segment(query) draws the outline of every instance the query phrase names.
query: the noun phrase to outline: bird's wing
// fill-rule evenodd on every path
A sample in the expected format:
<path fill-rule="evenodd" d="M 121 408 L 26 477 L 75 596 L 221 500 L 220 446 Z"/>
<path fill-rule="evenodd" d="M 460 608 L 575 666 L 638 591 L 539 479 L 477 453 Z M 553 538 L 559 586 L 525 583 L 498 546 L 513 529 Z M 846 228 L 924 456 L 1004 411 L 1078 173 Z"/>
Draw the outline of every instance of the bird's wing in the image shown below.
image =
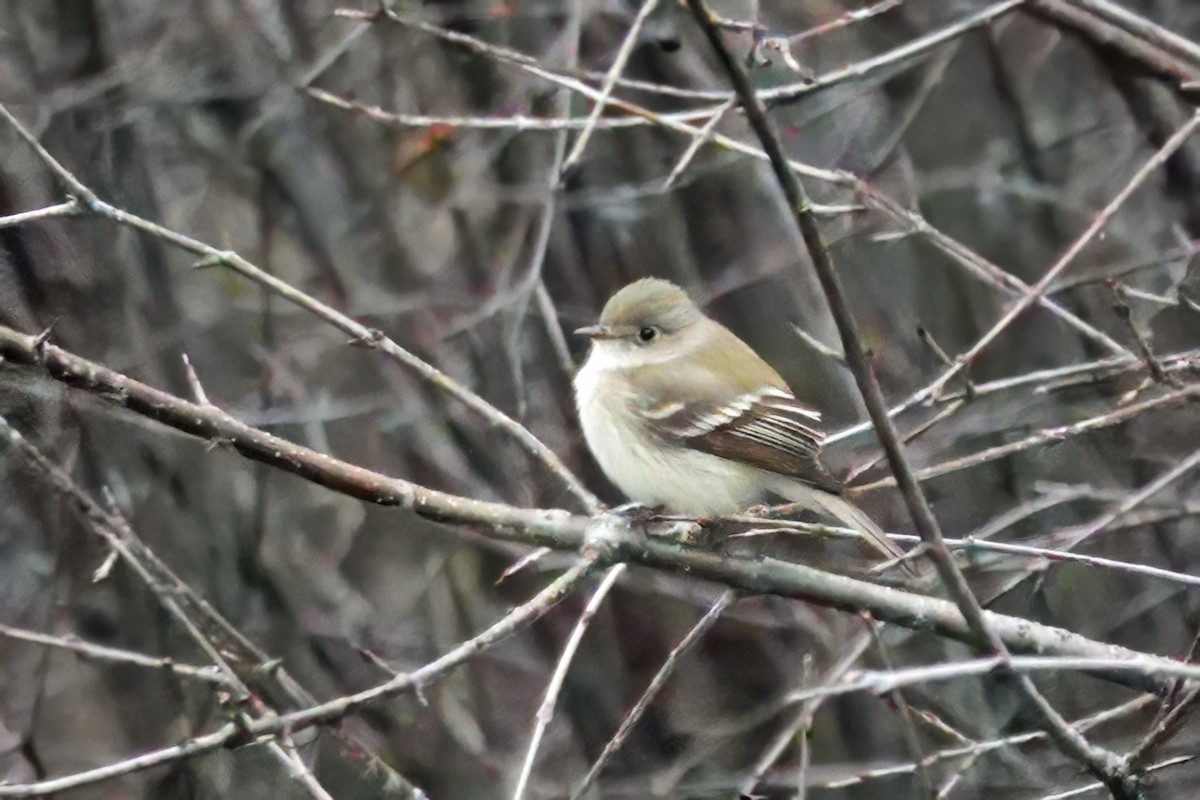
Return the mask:
<path fill-rule="evenodd" d="M 638 388 L 635 410 L 645 421 L 649 430 L 667 443 L 700 451 L 792 478 L 828 492 L 840 493 L 841 485 L 820 462 L 820 413 L 797 400 L 782 378 L 746 344 L 717 322 L 707 319 L 702 324 L 708 325 L 706 346 L 700 356 L 647 365 L 630 374 Z"/>
<path fill-rule="evenodd" d="M 648 426 L 655 434 L 672 443 L 797 479 L 822 490 L 837 493 L 841 491 L 841 483 L 821 464 L 820 453 L 823 435 L 818 426 L 820 413 L 797 400 L 789 389 L 771 386 L 733 396 L 725 402 L 707 403 L 668 401 L 638 409 Z"/>

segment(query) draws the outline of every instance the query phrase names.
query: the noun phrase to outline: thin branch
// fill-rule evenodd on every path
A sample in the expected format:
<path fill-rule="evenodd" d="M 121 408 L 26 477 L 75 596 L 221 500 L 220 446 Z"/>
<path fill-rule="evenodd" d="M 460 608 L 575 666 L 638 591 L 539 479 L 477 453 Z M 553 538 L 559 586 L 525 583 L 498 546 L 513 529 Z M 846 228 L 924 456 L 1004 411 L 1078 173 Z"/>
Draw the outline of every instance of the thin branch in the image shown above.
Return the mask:
<path fill-rule="evenodd" d="M 1145 401 L 1123 407 L 1108 413 L 1088 418 L 1069 425 L 1054 426 L 1042 429 L 1021 439 L 981 450 L 964 457 L 949 460 L 917 470 L 917 480 L 925 481 L 1002 458 L 1040 445 L 1060 442 L 1068 438 L 1121 424 L 1131 420 L 1150 410 L 1165 408 L 1200 397 L 1200 384 L 1192 384 L 1182 389 L 1171 391 Z M 888 477 L 855 487 L 857 491 L 864 492 L 895 485 L 895 477 Z"/>
<path fill-rule="evenodd" d="M 463 130 L 495 130 L 519 133 L 547 133 L 584 129 L 588 124 L 587 119 L 575 117 L 544 117 L 519 114 L 490 116 L 425 115 L 390 112 L 377 105 L 339 96 L 315 87 L 309 87 L 304 91 L 314 99 L 331 106 L 352 112 L 392 128 L 447 128 Z M 591 127 L 595 130 L 616 130 L 645 127 L 653 123 L 643 117 L 622 115 L 600 118 Z M 675 112 L 666 112 L 663 116 L 685 122 L 692 122 L 711 118 L 711 112 L 708 108 Z"/>
<path fill-rule="evenodd" d="M 1004 660 L 1010 657 L 1004 642 L 988 625 L 984 613 L 943 540 L 940 527 L 903 452 L 902 445 L 863 345 L 852 313 L 803 186 L 791 168 L 762 103 L 756 95 L 744 68 L 730 53 L 703 0 L 688 0 L 688 5 L 733 84 L 749 122 L 769 158 L 773 172 L 793 214 L 793 219 L 804 241 L 840 334 L 846 358 L 918 533 L 929 549 L 940 577 L 967 624 L 983 646 Z M 1017 673 L 1015 683 L 1021 694 L 1037 710 L 1059 748 L 1086 767 L 1107 785 L 1117 800 L 1134 797 L 1135 786 L 1121 771 L 1122 764 L 1116 755 L 1092 744 L 1062 718 L 1026 676 Z M 1034 303 L 1030 296 L 1026 305 Z"/>
<path fill-rule="evenodd" d="M 1094 782 L 1074 789 L 1041 797 L 1037 800 L 1068 800 L 1088 794 L 1102 791 L 1107 788 L 1104 783 Z M 1148 774 L 1193 761 L 1197 756 L 1188 754 L 1164 760 L 1146 768 L 1143 773 Z"/>
<path fill-rule="evenodd" d="M 1197 450 L 1130 495 L 1113 509 L 1090 523 L 1084 525 L 1071 536 L 1068 549 L 1077 546 L 1108 527 L 1127 513 L 1136 508 L 1150 498 L 1200 465 L 1200 450 Z"/>
<path fill-rule="evenodd" d="M 927 797 L 932 796 L 934 792 L 932 779 L 928 770 L 924 766 L 925 756 L 914 724 L 910 707 L 902 689 L 897 689 L 885 695 L 894 702 L 900 719 L 905 745 L 909 752 L 909 756 L 919 766 L 916 772 L 917 784 L 914 794 L 918 792 Z M 880 634 L 881 625 L 869 617 L 865 620 L 880 658 L 880 662 L 887 671 L 895 670 L 887 647 L 884 643 Z"/>
<path fill-rule="evenodd" d="M 1179 732 L 1187 718 L 1193 713 L 1200 697 L 1200 686 L 1195 686 L 1182 696 L 1125 757 L 1126 768 L 1132 772 L 1145 771 L 1147 762 L 1155 750 Z"/>
<path fill-rule="evenodd" d="M 982 27 L 1020 6 L 1026 0 L 1002 0 L 977 12 L 871 58 L 855 62 L 811 79 L 760 91 L 757 95 L 767 103 L 792 101 L 806 95 L 852 81 L 861 80 L 876 73 L 917 61 L 939 45 L 951 41 L 976 28 Z M 384 19 L 425 31 L 462 45 L 475 52 L 487 54 L 504 61 L 526 67 L 538 67 L 537 59 L 506 47 L 487 43 L 465 34 L 444 29 L 417 17 L 402 15 L 387 9 L 384 14 L 354 9 L 338 9 L 338 16 L 375 22 Z M 728 91 L 698 90 L 636 80 L 622 77 L 617 82 L 618 86 L 662 95 L 724 103 L 732 96 Z M 580 75 L 564 75 L 556 77 L 586 86 L 580 78 L 603 82 L 607 73 L 585 72 Z M 612 97 L 610 105 L 629 111 L 630 104 Z M 587 86 L 593 101 L 600 95 L 599 90 Z M 704 117 L 710 116 L 714 108 L 696 110 Z"/>
<path fill-rule="evenodd" d="M 607 108 L 608 102 L 617 81 L 622 75 L 639 37 L 642 28 L 649 17 L 658 6 L 659 0 L 643 0 L 640 8 L 622 42 L 600 88 L 599 97 L 595 99 L 592 109 L 588 116 L 585 124 L 562 163 L 559 172 L 561 176 L 566 174 L 578 163 L 584 152 L 597 123 Z"/>
<path fill-rule="evenodd" d="M 757 92 L 753 95 L 764 103 L 772 106 L 797 100 L 805 95 L 853 80 L 860 80 L 870 74 L 921 57 L 939 46 L 959 38 L 969 31 L 988 25 L 998 18 L 1021 6 L 1026 0 L 1002 0 L 937 30 L 914 39 L 875 57 L 864 59 L 808 81 Z"/>
<path fill-rule="evenodd" d="M 54 636 L 0 624 L 0 635 L 14 640 L 23 641 L 74 652 L 86 660 L 133 665 L 156 670 L 164 670 L 211 685 L 225 686 L 226 680 L 214 666 L 198 666 L 179 662 L 169 657 L 156 657 L 133 651 L 88 642 L 74 637 Z"/>
<path fill-rule="evenodd" d="M 1200 71 L 1200 45 L 1161 26 L 1109 0 L 1073 0 L 1075 5 L 1145 40 L 1149 43 L 1188 61 Z"/>
<path fill-rule="evenodd" d="M 970 348 L 955 359 L 954 365 L 916 395 L 918 401 L 935 396 L 955 376 L 974 362 L 987 346 L 991 343 L 1019 316 L 1042 296 L 1050 285 L 1101 232 L 1112 217 L 1144 182 L 1162 166 L 1185 142 L 1200 125 L 1200 110 L 1183 125 L 1138 169 L 1125 185 L 1101 211 L 1036 283 L 1031 286 Z"/>
<path fill-rule="evenodd" d="M 582 537 L 586 521 L 559 510 L 526 510 L 499 503 L 489 503 L 443 493 L 397 478 L 391 478 L 333 458 L 246 425 L 214 406 L 190 403 L 64 351 L 38 337 L 26 336 L 0 325 L 0 359 L 43 369 L 50 377 L 176 429 L 221 446 L 229 446 L 243 456 L 272 465 L 349 496 L 386 506 L 402 506 L 429 518 L 480 523 L 496 527 L 492 534 L 505 539 L 504 531 L 523 530 L 534 535 L 525 542 L 540 545 L 538 530 L 573 531 Z"/>
<path fill-rule="evenodd" d="M 854 9 L 846 11 L 831 21 L 814 26 L 799 33 L 786 37 L 789 44 L 795 45 L 809 38 L 827 34 L 835 30 L 850 26 L 892 10 L 901 6 L 903 0 L 880 0 L 874 4 L 860 9 Z"/>
<path fill-rule="evenodd" d="M 460 665 L 474 655 L 537 620 L 564 597 L 575 590 L 596 566 L 596 560 L 587 560 L 566 571 L 529 601 L 515 609 L 479 635 L 460 644 L 438 659 L 411 673 L 402 674 L 382 684 L 354 695 L 345 696 L 311 708 L 285 715 L 236 724 L 231 722 L 209 734 L 191 739 L 183 744 L 158 750 L 98 768 L 58 778 L 23 784 L 0 785 L 0 797 L 39 797 L 95 783 L 163 764 L 175 762 L 234 745 L 289 733 L 316 722 L 334 720 L 369 702 L 416 690 Z"/>
<path fill-rule="evenodd" d="M 793 331 L 802 341 L 819 354 L 833 361 L 843 368 L 847 367 L 845 356 L 835 348 L 828 345 L 821 341 L 798 325 L 791 325 Z"/>
<path fill-rule="evenodd" d="M 855 189 L 870 207 L 886 215 L 907 232 L 923 238 L 980 281 L 1013 297 L 1022 297 L 1029 293 L 1031 287 L 1016 276 L 984 258 L 957 240 L 934 227 L 919 214 L 865 182 L 859 182 Z M 1059 317 L 1063 322 L 1099 344 L 1111 353 L 1124 354 L 1129 352 L 1128 348 L 1059 304 L 1045 292 L 1036 296 L 1035 302 L 1041 307 Z"/>
<path fill-rule="evenodd" d="M 809 740 L 816 714 L 825 701 L 821 697 L 799 703 L 800 708 L 791 723 L 781 729 L 752 767 L 750 773 L 739 786 L 742 795 L 753 796 L 753 790 L 768 770 L 779 758 L 792 740 L 799 737 L 800 762 L 797 777 L 797 800 L 804 800 L 807 791 L 806 778 L 809 756 Z M 866 650 L 871 641 L 871 636 L 861 635 L 848 643 L 844 652 L 831 667 L 815 680 L 820 685 L 830 685 L 842 680 Z"/>
<path fill-rule="evenodd" d="M 595 513 L 602 504 L 572 473 L 558 457 L 526 428 L 475 393 L 404 348 L 378 330 L 367 327 L 258 267 L 233 251 L 222 250 L 113 206 L 103 201 L 51 155 L 4 105 L 0 103 L 0 114 L 74 195 L 83 209 L 90 213 L 144 232 L 204 258 L 199 265 L 221 265 L 255 282 L 291 303 L 305 309 L 351 336 L 356 343 L 377 350 L 414 371 L 421 378 L 460 401 L 490 424 L 501 429 L 563 482 L 588 512 Z"/>
<path fill-rule="evenodd" d="M 523 387 L 525 383 L 523 375 L 523 355 L 520 347 L 524 328 L 524 321 L 531 298 L 540 290 L 545 294 L 544 279 L 545 260 L 558 209 L 563 161 L 566 153 L 567 131 L 561 130 L 555 134 L 545 187 L 545 197 L 535 225 L 534 242 L 530 253 L 528 270 L 513 291 L 505 293 L 515 300 L 510 336 L 506 339 L 512 371 L 513 386 Z M 582 26 L 582 0 L 572 0 L 567 23 L 562 34 L 566 40 L 567 67 L 576 67 L 580 46 Z M 570 107 L 570 95 L 564 92 L 557 100 L 557 114 L 566 117 Z M 518 417 L 524 417 L 527 394 L 523 391 L 518 391 Z M 593 513 L 600 508 L 597 498 L 591 496 L 587 510 Z M 539 308 L 545 309 L 545 304 L 539 304 Z"/>
<path fill-rule="evenodd" d="M 623 719 L 618 729 L 605 745 L 602 751 L 584 776 L 571 792 L 569 800 L 578 800 L 586 793 L 612 757 L 623 746 L 629 735 L 673 672 L 680 659 L 694 646 L 719 618 L 728 606 L 738 597 L 734 591 L 725 591 L 713 604 L 703 616 L 671 651 L 634 705 Z"/>
<path fill-rule="evenodd" d="M 0 229 L 33 221 L 45 219 L 62 217 L 79 216 L 85 213 L 81 208 L 78 203 L 73 200 L 69 200 L 62 203 L 42 208 L 0 217 Z"/>
<path fill-rule="evenodd" d="M 321 785 L 299 751 L 297 746 L 290 736 L 282 735 L 279 742 L 270 742 L 271 749 L 289 770 L 289 776 L 299 784 L 308 794 L 316 800 L 335 800 Z"/>
<path fill-rule="evenodd" d="M 1086 0 L 1028 0 L 1026 7 L 1029 12 L 1045 19 L 1057 26 L 1077 34 L 1104 50 L 1110 51 L 1163 79 L 1186 99 L 1194 99 L 1195 83 L 1200 77 L 1200 63 L 1187 51 L 1194 50 L 1195 44 L 1180 50 L 1174 46 L 1180 38 L 1126 11 L 1121 20 L 1112 12 L 1113 4 Z M 1150 26 L 1173 38 L 1168 39 L 1153 32 Z M 1108 11 L 1107 19 L 1096 11 Z"/>
<path fill-rule="evenodd" d="M 663 182 L 662 187 L 663 191 L 667 191 L 673 188 L 704 145 L 711 139 L 716 127 L 730 110 L 736 107 L 736 99 L 731 97 L 717 108 L 692 139 Z"/>
<path fill-rule="evenodd" d="M 891 670 L 870 670 L 849 674 L 844 682 L 794 691 L 788 695 L 788 701 L 796 703 L 819 698 L 829 698 L 860 692 L 882 695 L 910 686 L 945 682 L 980 676 L 1001 675 L 1008 671 L 1025 674 L 1068 672 L 1122 671 L 1137 668 L 1132 662 L 1116 659 L 1102 659 L 1040 656 L 998 655 L 956 662 L 939 662 L 925 666 L 909 667 Z M 1200 679 L 1200 665 L 1173 662 L 1172 672 L 1193 680 Z"/>
<path fill-rule="evenodd" d="M 543 280 L 539 280 L 534 297 L 550 343 L 561 370 L 569 378 L 574 375 L 576 365 L 571 356 L 570 350 L 559 321 L 557 310 Z"/>
<path fill-rule="evenodd" d="M 180 744 L 155 750 L 96 768 L 60 777 L 22 784 L 0 784 L 0 797 L 22 798 L 47 796 L 146 770 L 161 765 L 175 763 L 225 747 L 238 733 L 238 726 L 231 722 L 207 734 L 189 739 Z"/>
<path fill-rule="evenodd" d="M 1156 382 L 1177 388 L 1181 388 L 1182 384 L 1176 377 L 1167 373 L 1160 362 L 1155 356 L 1151 347 L 1134 322 L 1131 310 L 1124 297 L 1126 288 L 1115 281 L 1109 281 L 1109 285 L 1114 298 L 1113 307 L 1115 312 L 1129 332 L 1135 343 L 1138 353 L 1150 374 Z"/>
<path fill-rule="evenodd" d="M 626 564 L 617 564 L 609 569 L 587 603 L 563 649 L 535 717 L 535 726 L 513 794 L 513 800 L 522 800 L 525 795 L 544 733 L 552 719 L 559 695 L 566 679 L 566 675 L 592 619 L 626 569 Z"/>
<path fill-rule="evenodd" d="M 821 169 L 796 161 L 788 161 L 789 167 L 797 173 L 848 189 L 872 201 L 874 207 L 899 224 L 928 239 L 976 278 L 1016 296 L 1022 296 L 1030 289 L 1024 282 L 985 259 L 931 225 L 918 214 L 848 171 Z M 577 93 L 595 102 L 600 93 L 583 81 L 548 70 L 523 53 L 488 43 L 459 31 L 452 31 L 424 21 L 388 12 L 386 18 L 399 24 L 417 29 L 475 52 L 512 65 L 526 73 Z M 1066 323 L 1113 353 L 1129 353 L 1125 347 L 1060 305 L 1051 298 L 1040 294 L 1034 302 L 1058 316 Z M 692 139 L 703 135 L 703 129 L 619 98 L 610 97 L 609 104 L 666 129 L 680 133 Z M 762 149 L 713 131 L 710 140 L 724 149 L 764 161 L 769 159 Z M 1010 10 L 1024 0 L 1013 0 L 992 6 L 958 25 L 952 26 L 958 34 L 974 26 L 981 25 Z M 819 85 L 827 85 L 857 77 L 870 70 L 860 64 L 850 68 L 843 77 Z M 704 118 L 709 118 L 720 106 L 704 110 Z M 723 102 L 729 99 L 728 93 L 713 96 Z M 762 97 L 772 99 L 774 95 L 765 92 Z"/>
<path fill-rule="evenodd" d="M 272 661 L 183 581 L 143 543 L 111 502 L 108 511 L 75 484 L 69 476 L 52 462 L 0 416 L 0 441 L 20 458 L 21 465 L 35 474 L 79 512 L 90 530 L 103 540 L 114 554 L 119 555 L 188 630 L 204 652 L 214 659 L 213 676 L 240 697 L 261 705 L 270 702 L 306 706 L 316 701 L 278 662 Z M 381 759 L 353 735 L 343 729 L 334 729 L 330 734 L 359 765 L 378 773 L 388 785 L 416 800 L 424 798 L 423 792 Z M 191 615 L 199 619 L 194 624 Z"/>
<path fill-rule="evenodd" d="M 968 553 L 998 553 L 1038 559 L 1050 563 L 1074 563 L 1192 586 L 1200 587 L 1200 575 L 1176 571 L 1144 564 L 1078 553 L 1059 547 L 1040 547 L 1015 543 L 987 541 L 988 530 L 961 538 L 948 538 L 944 540 L 949 549 Z M 828 538 L 832 537 L 863 541 L 865 536 L 858 530 L 821 524 L 739 515 L 731 515 L 718 518 L 720 522 L 750 525 L 752 529 L 729 535 L 731 539 L 799 534 Z M 917 535 L 889 533 L 887 537 L 897 542 L 920 544 L 922 540 Z M 1064 498 L 1052 498 L 1040 504 L 1036 504 L 1026 513 L 1033 513 L 1066 501 Z M 899 558 L 877 563 L 870 571 L 874 574 L 882 574 L 895 565 Z M 908 559 L 921 548 L 916 546 L 901 558 Z M 1162 519 L 1154 518 L 1145 524 L 1159 523 Z"/>
<path fill-rule="evenodd" d="M 1144 367 L 1144 362 L 1131 352 L 1124 355 L 1033 371 L 974 385 L 974 397 L 982 397 L 1034 385 L 1034 393 L 1046 393 L 1054 389 L 1081 383 L 1097 383 Z M 1192 350 L 1161 357 L 1157 360 L 1166 372 L 1196 371 L 1200 366 L 1200 350 Z M 870 420 L 841 429 L 827 436 L 822 442 L 827 445 L 871 430 Z M 966 398 L 965 392 L 943 392 L 933 403 L 953 403 Z M 915 403 L 911 397 L 889 409 L 889 415 L 896 416 L 914 407 Z"/>
<path fill-rule="evenodd" d="M 860 785 L 871 780 L 885 779 L 914 773 L 919 766 L 931 767 L 943 761 L 966 757 L 973 763 L 986 754 L 1009 747 L 1041 742 L 1048 738 L 1048 733 L 1040 730 L 1020 733 L 979 742 L 970 742 L 958 747 L 949 747 L 930 754 L 919 765 L 912 762 L 870 770 L 849 778 L 837 779 L 818 784 L 815 788 L 838 790 Z M 1143 696 L 1118 706 L 1072 722 L 1073 726 L 1082 731 L 1086 731 L 1103 723 L 1129 716 L 1153 702 L 1153 698 Z"/>
<path fill-rule="evenodd" d="M 7 429 L 10 439 L 26 457 L 38 464 L 45 476 L 50 478 L 79 503 L 94 531 L 101 536 L 142 581 L 171 619 L 182 628 L 199 650 L 207 656 L 223 679 L 223 691 L 217 695 L 220 704 L 228 715 L 233 716 L 243 727 L 263 718 L 274 718 L 275 712 L 268 703 L 251 689 L 230 663 L 233 654 L 226 655 L 201 629 L 199 625 L 184 608 L 187 595 L 175 591 L 156 575 L 157 559 L 140 557 L 149 551 L 124 520 L 113 512 L 107 514 L 75 487 L 64 474 L 47 464 L 47 460 L 8 426 L 7 421 L 0 417 L 0 429 Z M 267 749 L 314 800 L 332 800 L 302 760 L 295 756 L 290 731 L 282 731 L 276 741 L 267 742 Z M 424 798 L 423 793 L 416 789 L 409 796 Z"/>
<path fill-rule="evenodd" d="M 635 533 L 634 521 L 610 513 L 587 519 L 559 509 L 522 508 L 450 494 L 354 466 L 243 424 L 217 408 L 190 403 L 74 355 L 41 340 L 0 326 L 0 361 L 42 369 L 50 377 L 180 431 L 225 446 L 246 457 L 270 465 L 346 495 L 380 505 L 402 507 L 432 520 L 472 526 L 492 538 L 575 552 L 595 544 L 599 533 L 607 532 L 615 539 L 620 561 L 712 581 L 747 592 L 796 598 L 856 614 L 866 611 L 879 620 L 928 631 L 973 644 L 980 640 L 953 603 L 769 558 L 747 559 L 679 545 L 677 532 L 662 538 L 651 528 L 647 537 Z M 1020 618 L 985 612 L 986 623 L 1012 650 L 1087 657 L 1139 659 L 1139 663 L 1171 662 Z M 1160 694 L 1171 686 L 1148 672 L 1136 677 L 1123 670 L 1112 678 Z M 0 444 L 20 449 L 26 443 L 15 430 L 0 423 Z M 666 530 L 675 532 L 679 523 L 667 521 Z"/>

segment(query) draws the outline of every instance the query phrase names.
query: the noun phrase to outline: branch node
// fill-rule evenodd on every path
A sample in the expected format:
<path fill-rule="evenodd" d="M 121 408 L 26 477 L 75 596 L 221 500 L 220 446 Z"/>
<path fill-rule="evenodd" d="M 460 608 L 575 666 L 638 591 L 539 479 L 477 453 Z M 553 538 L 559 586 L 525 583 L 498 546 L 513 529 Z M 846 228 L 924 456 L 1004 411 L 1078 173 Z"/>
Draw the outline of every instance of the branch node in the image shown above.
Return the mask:
<path fill-rule="evenodd" d="M 192 265 L 193 269 L 197 270 L 220 266 L 228 266 L 235 254 L 230 251 L 215 251 L 204 258 L 199 260 Z"/>
<path fill-rule="evenodd" d="M 376 348 L 382 343 L 387 340 L 386 334 L 378 328 L 368 327 L 363 335 L 357 335 L 347 341 L 347 344 L 353 347 Z"/>
<path fill-rule="evenodd" d="M 33 349 L 39 361 L 44 361 L 45 353 L 45 347 L 51 335 L 54 326 L 59 321 L 56 319 L 42 331 L 34 337 L 33 344 Z"/>
<path fill-rule="evenodd" d="M 610 564 L 619 562 L 623 550 L 634 543 L 633 523 L 628 516 L 617 513 L 609 512 L 598 515 L 586 529 L 581 551 L 584 557 L 597 564 Z"/>
<path fill-rule="evenodd" d="M 283 659 L 280 657 L 274 657 L 263 662 L 257 666 L 256 671 L 262 675 L 272 677 L 280 670 L 283 664 Z"/>

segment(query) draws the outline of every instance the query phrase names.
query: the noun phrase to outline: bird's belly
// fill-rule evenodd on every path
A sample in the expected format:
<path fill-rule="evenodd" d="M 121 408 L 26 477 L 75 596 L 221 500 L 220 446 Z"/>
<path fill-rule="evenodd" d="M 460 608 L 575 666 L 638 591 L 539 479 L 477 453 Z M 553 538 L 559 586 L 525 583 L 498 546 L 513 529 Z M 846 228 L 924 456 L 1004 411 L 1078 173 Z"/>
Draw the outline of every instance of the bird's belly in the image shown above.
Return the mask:
<path fill-rule="evenodd" d="M 762 499 L 762 473 L 754 468 L 698 451 L 675 447 L 664 447 L 641 432 L 640 421 L 630 419 L 623 413 L 613 413 L 593 408 L 591 413 L 581 415 L 582 428 L 589 447 L 605 473 L 629 499 L 651 506 L 663 506 L 671 513 L 706 515 L 733 513 L 747 508 Z"/>

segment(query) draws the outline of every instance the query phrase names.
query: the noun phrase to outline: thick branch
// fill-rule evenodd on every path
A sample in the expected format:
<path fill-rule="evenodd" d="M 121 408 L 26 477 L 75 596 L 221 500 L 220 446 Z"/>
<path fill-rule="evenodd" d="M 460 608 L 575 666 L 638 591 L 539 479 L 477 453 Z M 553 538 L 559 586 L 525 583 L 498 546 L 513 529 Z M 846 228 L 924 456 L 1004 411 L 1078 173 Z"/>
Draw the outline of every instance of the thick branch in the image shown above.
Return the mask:
<path fill-rule="evenodd" d="M 990 627 L 982 609 L 944 542 L 939 526 L 903 450 L 899 436 L 859 334 L 855 320 L 823 238 L 809 198 L 782 149 L 781 143 L 743 66 L 726 47 L 718 26 L 702 0 L 688 0 L 688 5 L 728 75 L 752 129 L 762 145 L 812 261 L 842 341 L 843 350 L 913 522 L 928 548 L 940 577 L 978 643 L 1007 661 L 1008 651 L 1001 637 Z M 1050 735 L 1063 752 L 1083 764 L 1109 787 L 1115 798 L 1130 798 L 1135 792 L 1116 755 L 1093 745 L 1061 717 L 1025 675 L 1014 674 L 1014 683 L 1026 700 L 1039 712 Z"/>
<path fill-rule="evenodd" d="M 1197 84 L 1200 79 L 1200 49 L 1197 45 L 1123 9 L 1115 10 L 1114 4 L 1095 0 L 1026 0 L 1025 9 L 1062 29 L 1082 37 L 1095 46 L 1105 50 L 1163 80 L 1188 100 L 1195 101 L 1200 95 Z"/>
<path fill-rule="evenodd" d="M 435 520 L 472 526 L 495 538 L 577 552 L 587 544 L 589 532 L 600 522 L 619 525 L 623 544 L 618 560 L 672 573 L 709 580 L 749 592 L 794 598 L 853 613 L 868 611 L 876 619 L 974 644 L 981 642 L 953 603 L 777 560 L 751 560 L 681 546 L 675 539 L 634 535 L 632 523 L 618 516 L 580 517 L 563 510 L 521 508 L 448 494 L 344 462 L 243 424 L 217 408 L 190 403 L 32 337 L 0 325 L 0 361 L 36 368 L 53 378 L 190 435 L 231 447 L 234 451 L 346 495 L 382 505 L 402 507 Z M 1160 673 L 1172 664 L 1172 660 L 1092 640 L 1057 627 L 1041 625 L 1019 617 L 983 612 L 987 627 L 1012 651 L 1050 655 L 1132 659 L 1145 666 L 1140 672 L 1103 676 L 1145 691 L 1164 694 L 1173 684 Z M 0 446 L 16 447 L 17 441 L 0 435 Z"/>

